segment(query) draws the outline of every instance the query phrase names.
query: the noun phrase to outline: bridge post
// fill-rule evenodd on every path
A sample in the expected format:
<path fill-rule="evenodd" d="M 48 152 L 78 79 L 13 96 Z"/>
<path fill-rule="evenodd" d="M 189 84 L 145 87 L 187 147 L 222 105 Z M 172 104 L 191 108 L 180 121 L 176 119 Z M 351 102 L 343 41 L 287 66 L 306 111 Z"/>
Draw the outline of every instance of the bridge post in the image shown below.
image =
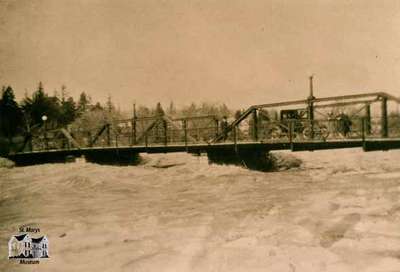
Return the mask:
<path fill-rule="evenodd" d="M 120 137 L 119 137 L 121 132 L 121 128 L 117 125 L 115 129 L 114 128 L 115 140 L 115 146 L 118 147 L 118 141 Z"/>
<path fill-rule="evenodd" d="M 163 119 L 162 121 L 164 134 L 164 145 L 167 146 L 168 140 L 168 125 L 166 121 L 166 120 Z"/>
<path fill-rule="evenodd" d="M 215 119 L 215 137 L 216 139 L 219 135 L 219 121 L 216 117 Z"/>
<path fill-rule="evenodd" d="M 310 87 L 310 93 L 308 98 L 307 99 L 307 103 L 308 103 L 307 107 L 308 117 L 310 124 L 310 138 L 313 139 L 314 137 L 314 101 L 315 97 L 313 95 L 313 76 L 311 76 L 309 77 Z"/>
<path fill-rule="evenodd" d="M 365 131 L 366 135 L 370 135 L 371 133 L 371 107 L 369 103 L 367 103 L 365 109 L 366 110 L 365 113 L 365 120 L 364 118 L 365 124 Z"/>
<path fill-rule="evenodd" d="M 239 151 L 238 150 L 237 145 L 237 127 L 235 126 L 234 125 L 233 130 L 234 146 L 235 152 Z"/>
<path fill-rule="evenodd" d="M 293 139 L 293 122 L 291 119 L 289 122 L 289 128 L 288 126 L 289 134 L 289 142 L 292 147 Z"/>
<path fill-rule="evenodd" d="M 369 125 L 368 121 L 366 117 L 362 117 L 361 120 L 361 130 L 362 136 L 361 134 L 362 140 L 362 147 L 363 151 L 365 151 L 367 150 L 366 145 L 366 135 L 368 131 L 368 125 Z"/>
<path fill-rule="evenodd" d="M 388 124 L 387 107 L 387 97 L 383 97 L 382 95 L 381 100 L 381 137 L 383 138 L 387 138 L 388 136 Z"/>
<path fill-rule="evenodd" d="M 367 127 L 367 119 L 364 117 L 362 117 L 361 120 L 361 130 L 363 145 L 364 146 L 365 139 Z"/>
<path fill-rule="evenodd" d="M 136 128 L 137 122 L 136 118 L 137 120 L 136 111 L 136 104 L 133 104 L 133 115 L 132 122 L 131 127 L 132 125 L 132 132 L 131 130 L 132 136 L 131 144 L 133 145 L 136 145 L 137 143 L 137 135 Z"/>
<path fill-rule="evenodd" d="M 253 140 L 256 141 L 258 140 L 258 121 L 257 110 L 255 109 L 253 109 L 252 114 L 253 121 L 252 136 Z"/>
<path fill-rule="evenodd" d="M 131 122 L 131 128 L 132 126 L 131 133 L 131 145 L 136 145 L 137 138 L 136 131 L 136 118 L 133 118 Z"/>
<path fill-rule="evenodd" d="M 111 146 L 111 141 L 110 128 L 110 124 L 107 124 L 107 130 L 106 128 L 107 138 L 107 145 L 110 146 Z"/>
<path fill-rule="evenodd" d="M 185 147 L 187 148 L 188 143 L 187 142 L 187 120 L 182 120 L 184 132 L 184 139 Z"/>

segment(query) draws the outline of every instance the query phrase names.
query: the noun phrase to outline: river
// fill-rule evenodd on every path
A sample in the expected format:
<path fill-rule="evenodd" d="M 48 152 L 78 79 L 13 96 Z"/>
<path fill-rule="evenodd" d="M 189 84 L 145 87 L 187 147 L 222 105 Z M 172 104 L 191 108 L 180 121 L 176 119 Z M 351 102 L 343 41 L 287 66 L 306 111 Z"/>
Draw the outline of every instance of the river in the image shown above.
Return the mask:
<path fill-rule="evenodd" d="M 145 162 L 141 165 L 124 167 L 97 165 L 82 161 L 66 164 L 48 164 L 0 170 L 0 271 L 256 271 L 400 271 L 400 151 L 362 153 L 360 149 L 293 153 L 304 162 L 300 168 L 285 171 L 264 173 L 233 166 L 209 164 L 206 157 L 179 154 L 144 155 Z M 8 240 L 23 225 L 38 227 L 48 237 L 50 258 L 41 260 L 39 264 L 20 264 L 15 260 L 8 260 Z"/>

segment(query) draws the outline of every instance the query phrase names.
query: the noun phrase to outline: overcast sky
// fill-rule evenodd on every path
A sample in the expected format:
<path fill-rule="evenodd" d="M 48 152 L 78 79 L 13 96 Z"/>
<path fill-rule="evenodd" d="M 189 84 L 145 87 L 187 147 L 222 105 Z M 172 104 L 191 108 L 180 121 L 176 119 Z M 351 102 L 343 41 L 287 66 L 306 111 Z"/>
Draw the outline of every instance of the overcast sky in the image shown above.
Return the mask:
<path fill-rule="evenodd" d="M 138 103 L 152 105 L 159 101 L 166 104 L 173 100 L 177 104 L 204 101 L 224 102 L 233 107 L 246 107 L 252 104 L 302 98 L 308 95 L 308 75 L 315 74 L 315 93 L 317 97 L 382 90 L 400 96 L 400 1 L 290 0 L 239 1 L 233 0 L 200 1 L 178 0 L 165 1 L 159 0 L 105 0 L 0 0 L 0 85 L 11 84 L 18 97 L 22 97 L 26 89 L 31 93 L 42 80 L 46 90 L 52 93 L 64 83 L 72 95 L 76 96 L 82 91 L 89 93 L 95 100 L 104 101 L 109 93 L 115 102 L 123 108 L 130 108 L 133 101 Z"/>

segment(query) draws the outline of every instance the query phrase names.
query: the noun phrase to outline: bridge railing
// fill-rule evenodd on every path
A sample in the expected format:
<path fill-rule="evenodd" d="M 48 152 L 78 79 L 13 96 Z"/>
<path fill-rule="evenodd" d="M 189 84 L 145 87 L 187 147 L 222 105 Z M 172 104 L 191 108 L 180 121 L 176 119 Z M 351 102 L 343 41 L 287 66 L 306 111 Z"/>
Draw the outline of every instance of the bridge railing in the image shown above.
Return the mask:
<path fill-rule="evenodd" d="M 400 117 L 394 116 L 387 118 L 387 128 L 382 127 L 382 118 L 378 117 L 367 120 L 366 118 L 357 116 L 347 119 L 337 119 L 301 120 L 297 119 L 275 120 L 268 120 L 260 121 L 255 125 L 247 120 L 241 122 L 228 132 L 220 137 L 222 142 L 298 142 L 311 141 L 331 141 L 376 138 L 395 138 L 400 137 Z"/>
<path fill-rule="evenodd" d="M 136 130 L 133 131 L 132 123 L 126 121 L 123 125 L 117 122 L 113 124 L 100 124 L 97 128 L 70 130 L 69 132 L 74 140 L 74 144 L 62 133 L 55 131 L 48 131 L 35 136 L 31 139 L 35 150 L 62 149 L 68 149 L 76 147 L 80 148 L 91 147 L 151 146 L 174 145 L 212 144 L 223 142 L 257 142 L 284 143 L 314 141 L 341 141 L 361 139 L 400 138 L 400 116 L 394 115 L 388 117 L 384 123 L 379 116 L 368 119 L 356 116 L 349 119 L 325 119 L 309 120 L 297 119 L 271 120 L 261 119 L 255 124 L 248 118 L 237 124 L 231 130 L 224 134 L 216 120 L 197 122 L 191 122 L 185 119 L 174 120 L 170 121 L 163 119 L 159 122 L 155 122 L 151 118 L 136 123 Z"/>
<path fill-rule="evenodd" d="M 279 120 L 260 120 L 255 126 L 249 120 L 245 120 L 237 125 L 233 130 L 226 134 L 222 141 L 253 142 L 286 142 L 317 141 L 342 140 L 370 138 L 385 138 L 400 137 L 400 117 L 396 116 L 391 116 L 387 118 L 387 130 L 385 135 L 381 117 L 375 117 L 368 120 L 364 117 L 355 116 L 347 120 L 338 118 L 332 119 L 302 120 L 295 119 Z M 129 130 L 122 133 L 120 132 L 115 141 L 112 141 L 112 145 L 126 146 L 131 145 L 148 145 L 195 144 L 211 143 L 215 139 L 216 135 L 221 135 L 221 129 L 216 124 L 211 122 L 198 125 L 189 124 L 175 125 L 167 124 L 166 128 L 166 132 L 161 128 L 152 129 L 137 142 L 133 144 Z"/>
<path fill-rule="evenodd" d="M 388 117 L 388 137 L 393 138 L 399 138 L 400 136 L 400 116 L 394 115 Z"/>
<path fill-rule="evenodd" d="M 208 143 L 218 134 L 218 120 L 213 116 L 199 116 L 183 118 L 173 119 L 165 115 L 158 116 L 124 120 L 112 123 L 105 131 L 100 130 L 101 134 L 91 146 L 154 146 L 180 144 L 201 144 Z"/>
<path fill-rule="evenodd" d="M 366 123 L 366 137 L 369 138 L 400 138 L 400 116 L 394 115 L 392 116 L 388 116 L 385 122 L 384 120 L 383 122 L 382 117 L 377 117 L 371 118 L 370 124 Z"/>

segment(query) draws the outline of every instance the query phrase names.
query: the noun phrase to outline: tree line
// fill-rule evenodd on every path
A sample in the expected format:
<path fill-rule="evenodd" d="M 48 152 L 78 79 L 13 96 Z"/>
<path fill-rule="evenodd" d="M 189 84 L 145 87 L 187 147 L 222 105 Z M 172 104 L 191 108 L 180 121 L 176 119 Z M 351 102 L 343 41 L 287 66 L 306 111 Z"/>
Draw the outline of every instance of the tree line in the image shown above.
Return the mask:
<path fill-rule="evenodd" d="M 81 92 L 77 100 L 70 96 L 65 85 L 61 86 L 61 92 L 55 92 L 51 95 L 45 91 L 42 82 L 39 83 L 35 91 L 30 96 L 26 93 L 22 101 L 18 102 L 16 100 L 13 88 L 10 86 L 3 86 L 0 99 L 0 138 L 7 139 L 10 144 L 13 137 L 23 135 L 30 133 L 36 129 L 42 128 L 44 123 L 46 124 L 46 129 L 52 129 L 70 126 L 77 128 L 81 127 L 87 129 L 93 128 L 100 125 L 105 122 L 109 123 L 115 120 L 133 117 L 131 112 L 124 112 L 116 108 L 109 95 L 105 104 L 97 102 L 93 102 L 91 97 L 85 92 Z M 224 116 L 231 116 L 232 112 L 225 104 L 209 103 L 206 102 L 197 104 L 193 103 L 178 109 L 172 101 L 164 110 L 159 102 L 155 107 L 149 107 L 142 105 L 136 106 L 136 112 L 137 116 L 151 116 L 162 113 L 166 113 L 172 117 L 178 117 L 200 115 L 215 115 L 221 118 Z M 44 115 L 47 119 L 43 120 Z"/>
<path fill-rule="evenodd" d="M 0 102 L 0 136 L 10 139 L 14 136 L 28 132 L 35 128 L 42 126 L 45 120 L 49 128 L 63 127 L 73 122 L 86 111 L 89 109 L 90 101 L 90 97 L 84 92 L 81 93 L 78 101 L 75 101 L 73 97 L 69 96 L 65 86 L 61 86 L 61 94 L 56 93 L 52 95 L 46 93 L 41 82 L 31 96 L 25 94 L 24 98 L 19 103 L 16 101 L 14 91 L 11 86 L 2 87 Z M 102 108 L 102 106 L 98 103 L 91 108 Z M 44 115 L 47 119 L 43 120 Z"/>

